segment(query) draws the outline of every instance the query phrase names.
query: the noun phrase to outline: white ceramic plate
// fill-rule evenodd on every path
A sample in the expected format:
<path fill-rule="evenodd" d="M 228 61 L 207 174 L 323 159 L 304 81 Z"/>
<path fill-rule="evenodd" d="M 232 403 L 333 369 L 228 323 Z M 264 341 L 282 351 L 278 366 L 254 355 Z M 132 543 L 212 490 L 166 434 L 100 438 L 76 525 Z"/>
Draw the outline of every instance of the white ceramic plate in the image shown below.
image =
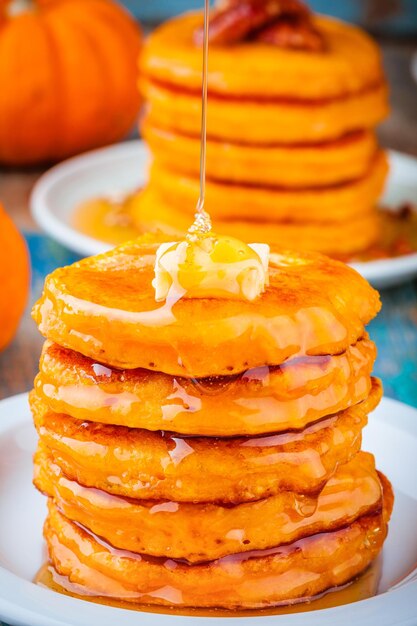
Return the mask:
<path fill-rule="evenodd" d="M 104 242 L 82 234 L 71 225 L 71 218 L 74 208 L 83 201 L 99 196 L 116 195 L 131 192 L 146 182 L 147 174 L 148 153 L 143 141 L 136 140 L 90 152 L 68 160 L 54 167 L 44 174 L 36 184 L 31 195 L 30 204 L 33 215 L 40 227 L 53 238 L 74 251 L 84 255 L 93 255 L 104 251 L 110 247 Z M 395 207 L 404 202 L 412 202 L 417 204 L 417 159 L 397 152 L 390 152 L 391 169 L 383 204 Z M 417 253 L 397 258 L 353 264 L 356 269 L 378 288 L 386 287 L 403 282 L 417 275 Z"/>
<path fill-rule="evenodd" d="M 9 624 L 21 626 L 132 626 L 211 626 L 221 623 L 236 626 L 349 626 L 416 626 L 417 619 L 417 410 L 395 401 L 384 399 L 371 418 L 364 437 L 364 448 L 376 454 L 379 468 L 388 475 L 394 486 L 396 499 L 388 538 L 384 546 L 382 572 L 378 595 L 370 599 L 343 606 L 312 612 L 275 616 L 235 618 L 187 617 L 132 611 L 95 604 L 65 596 L 35 585 L 32 581 L 44 559 L 42 535 L 42 525 L 46 512 L 44 498 L 36 492 L 31 483 L 32 467 L 32 456 L 36 443 L 36 437 L 29 413 L 26 393 L 0 402 L 0 619 Z"/>

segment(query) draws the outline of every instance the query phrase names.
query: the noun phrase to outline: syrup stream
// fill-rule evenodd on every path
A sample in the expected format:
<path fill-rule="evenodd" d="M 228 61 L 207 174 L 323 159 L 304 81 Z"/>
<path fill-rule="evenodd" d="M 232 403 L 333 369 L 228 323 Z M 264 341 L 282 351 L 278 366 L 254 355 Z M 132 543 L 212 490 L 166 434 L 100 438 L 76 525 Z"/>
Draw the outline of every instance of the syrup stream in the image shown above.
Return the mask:
<path fill-rule="evenodd" d="M 211 220 L 209 215 L 205 210 L 205 193 L 206 171 L 207 106 L 208 78 L 208 44 L 209 22 L 209 0 L 204 0 L 204 27 L 203 50 L 202 90 L 201 126 L 200 145 L 200 192 L 194 222 L 188 231 L 187 238 L 190 241 L 195 241 L 198 237 L 211 231 Z"/>
<path fill-rule="evenodd" d="M 197 212 L 201 212 L 204 210 L 205 198 L 206 159 L 207 116 L 207 94 L 208 88 L 207 84 L 208 62 L 208 41 L 209 19 L 209 0 L 205 0 L 204 15 L 204 28 L 203 51 L 203 65 L 202 88 L 201 130 L 200 145 L 200 195 L 197 206 Z"/>

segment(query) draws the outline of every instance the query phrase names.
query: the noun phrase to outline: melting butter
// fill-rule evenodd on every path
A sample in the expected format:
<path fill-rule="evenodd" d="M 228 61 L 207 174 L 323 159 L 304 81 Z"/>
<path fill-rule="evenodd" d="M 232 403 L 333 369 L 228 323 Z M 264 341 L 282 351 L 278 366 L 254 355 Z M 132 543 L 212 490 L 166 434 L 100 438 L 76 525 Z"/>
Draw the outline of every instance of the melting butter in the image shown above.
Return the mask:
<path fill-rule="evenodd" d="M 156 302 L 165 301 L 168 297 L 177 299 L 182 297 L 195 298 L 204 298 L 209 297 L 243 299 L 253 301 L 265 291 L 268 281 L 269 248 L 268 244 L 246 244 L 232 237 L 218 236 L 210 232 L 203 236 L 192 238 L 187 237 L 185 241 L 161 244 L 157 251 L 153 284 Z"/>

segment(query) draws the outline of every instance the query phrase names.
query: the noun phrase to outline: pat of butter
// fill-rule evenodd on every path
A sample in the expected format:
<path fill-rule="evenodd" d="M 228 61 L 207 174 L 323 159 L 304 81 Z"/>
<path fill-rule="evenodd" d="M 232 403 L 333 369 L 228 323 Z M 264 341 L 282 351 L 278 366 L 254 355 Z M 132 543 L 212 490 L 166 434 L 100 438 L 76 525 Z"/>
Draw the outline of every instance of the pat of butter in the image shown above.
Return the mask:
<path fill-rule="evenodd" d="M 185 241 L 160 244 L 156 254 L 155 277 L 152 283 L 155 290 L 155 299 L 159 302 L 165 300 L 169 297 L 208 298 L 212 297 L 242 299 L 253 301 L 265 291 L 268 281 L 269 248 L 268 244 L 246 244 L 232 237 L 219 236 L 211 235 L 195 241 Z"/>

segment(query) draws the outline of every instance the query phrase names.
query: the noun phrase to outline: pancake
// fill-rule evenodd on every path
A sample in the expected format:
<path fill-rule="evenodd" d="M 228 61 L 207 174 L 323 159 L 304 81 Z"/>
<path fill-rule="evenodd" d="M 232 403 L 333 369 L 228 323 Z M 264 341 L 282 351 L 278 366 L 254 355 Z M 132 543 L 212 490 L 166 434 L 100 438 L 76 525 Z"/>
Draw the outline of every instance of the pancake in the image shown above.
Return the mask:
<path fill-rule="evenodd" d="M 232 236 L 248 243 L 255 242 L 267 242 L 270 246 L 282 248 L 286 246 L 301 251 L 314 251 L 336 256 L 353 254 L 369 247 L 377 240 L 379 232 L 378 215 L 375 210 L 345 221 L 333 222 L 329 219 L 321 222 L 270 221 L 262 216 L 260 220 L 216 220 L 215 227 L 218 234 Z M 170 233 L 173 238 L 183 238 L 192 219 L 191 214 L 187 215 L 183 210 L 177 210 L 172 199 L 176 196 L 171 195 L 171 200 L 167 201 L 155 190 L 154 186 L 149 186 L 136 198 L 132 208 L 132 217 L 139 230 L 143 232 L 161 232 Z M 211 186 L 209 182 L 208 186 L 222 197 L 222 189 L 228 192 L 228 185 Z M 190 180 L 177 183 L 176 188 L 183 191 L 189 181 L 195 187 L 196 181 Z M 210 210 L 213 203 L 208 195 L 207 209 Z M 244 195 L 245 189 L 241 188 L 240 195 Z"/>
<path fill-rule="evenodd" d="M 113 494 L 142 499 L 193 502 L 239 503 L 268 497 L 286 489 L 302 493 L 313 493 L 321 489 L 339 465 L 347 462 L 360 450 L 362 429 L 367 421 L 367 416 L 379 403 L 382 393 L 381 384 L 374 378 L 372 392 L 366 401 L 315 423 L 302 431 L 291 431 L 267 436 L 224 438 L 187 437 L 173 433 L 151 431 L 79 421 L 67 415 L 50 412 L 32 393 L 31 405 L 34 421 L 40 437 L 40 452 L 46 447 L 53 460 L 69 479 L 75 480 L 84 486 L 98 488 Z"/>
<path fill-rule="evenodd" d="M 381 513 L 362 517 L 344 528 L 331 532 L 317 534 L 290 544 L 263 551 L 254 551 L 232 555 L 204 564 L 192 565 L 172 559 L 158 558 L 118 550 L 63 516 L 53 504 L 49 503 L 49 513 L 44 529 L 50 558 L 56 570 L 72 582 L 83 587 L 88 594 L 130 601 L 138 603 L 188 607 L 259 608 L 311 597 L 350 580 L 364 570 L 379 552 L 387 533 L 387 524 L 392 508 L 392 493 L 388 481 L 382 477 L 384 489 L 384 507 Z"/>
<path fill-rule="evenodd" d="M 323 237 L 319 232 L 313 239 L 303 236 L 303 229 L 315 227 L 322 230 L 349 227 L 349 223 L 374 215 L 376 202 L 382 191 L 388 170 L 387 158 L 383 152 L 379 151 L 364 177 L 346 184 L 316 189 L 296 189 L 233 184 L 224 183 L 210 179 L 206 181 L 206 204 L 215 222 L 216 227 L 243 229 L 242 222 L 246 221 L 246 237 L 251 228 L 264 228 L 265 241 L 269 241 L 273 235 L 277 239 L 282 231 L 281 242 L 286 240 L 287 229 L 296 227 L 303 246 L 308 245 L 313 249 L 319 246 Z M 148 189 L 161 198 L 163 206 L 169 207 L 161 221 L 167 223 L 170 227 L 183 229 L 188 227 L 183 217 L 177 215 L 177 211 L 186 214 L 190 220 L 195 211 L 195 199 L 198 195 L 198 178 L 175 172 L 176 165 L 172 162 L 171 170 L 164 165 L 158 154 L 151 168 Z M 139 193 L 133 201 L 132 212 L 138 226 L 143 229 L 144 221 L 149 228 L 155 228 L 155 224 L 160 208 L 155 202 L 147 212 L 143 210 L 143 194 Z M 336 237 L 338 245 L 345 246 L 350 244 L 346 237 Z M 305 171 L 300 167 L 300 172 Z"/>
<path fill-rule="evenodd" d="M 36 395 L 53 411 L 67 414 L 77 419 L 151 430 L 167 430 L 190 435 L 226 436 L 256 434 L 303 428 L 310 423 L 360 402 L 368 396 L 371 388 L 371 372 L 376 356 L 375 344 L 366 337 L 337 356 L 307 356 L 288 360 L 280 366 L 256 368 L 235 376 L 192 379 L 177 377 L 142 369 L 123 370 L 107 367 L 71 350 L 46 342 L 42 352 L 39 373 L 35 380 Z"/>
<path fill-rule="evenodd" d="M 331 142 L 321 144 L 284 146 L 279 144 L 263 146 L 212 140 L 207 140 L 207 152 L 206 175 L 211 180 L 232 183 L 300 188 L 312 188 L 352 181 L 367 175 L 377 150 L 377 144 L 374 131 L 357 131 Z M 199 178 L 199 166 L 200 138 L 196 135 L 184 135 L 171 130 L 157 127 L 146 120 L 141 124 L 141 133 L 157 162 L 177 175 L 178 173 Z"/>
<path fill-rule="evenodd" d="M 283 144 L 310 143 L 333 140 L 353 131 L 373 128 L 388 115 L 387 87 L 382 82 L 349 97 L 319 101 L 279 100 L 238 98 L 232 99 L 209 94 L 207 106 L 207 134 L 210 139 L 221 139 L 225 141 L 251 143 L 255 145 L 277 143 Z M 149 120 L 152 125 L 173 130 L 183 134 L 197 135 L 200 129 L 201 105 L 201 93 L 176 90 L 164 84 L 141 78 L 140 85 L 143 96 L 148 102 Z"/>
<path fill-rule="evenodd" d="M 352 524 L 358 517 L 380 510 L 382 492 L 372 455 L 360 452 L 348 463 L 338 468 L 318 495 L 310 496 L 284 491 L 266 499 L 231 507 L 212 504 L 191 504 L 168 501 L 159 502 L 134 500 L 112 495 L 96 489 L 84 487 L 75 481 L 68 479 L 46 454 L 38 454 L 35 466 L 35 486 L 52 499 L 58 508 L 67 518 L 84 526 L 116 548 L 158 556 L 163 556 L 197 562 L 213 560 L 233 553 L 264 549 L 296 541 L 303 537 L 322 532 L 327 532 Z"/>
<path fill-rule="evenodd" d="M 364 327 L 380 309 L 379 295 L 356 271 L 339 262 L 311 253 L 272 252 L 269 264 L 269 285 L 264 293 L 254 302 L 212 298 L 190 299 L 186 297 L 160 305 L 156 303 L 152 283 L 156 251 L 163 237 L 145 237 L 97 256 L 81 260 L 71 266 L 57 269 L 46 278 L 42 297 L 34 308 L 33 315 L 41 333 L 52 341 L 111 366 L 132 369 L 140 367 L 186 377 L 202 377 L 233 374 L 264 365 L 279 365 L 289 358 L 297 356 L 340 354 L 364 335 Z"/>
<path fill-rule="evenodd" d="M 380 51 L 375 42 L 362 30 L 352 25 L 324 16 L 312 16 L 314 26 L 321 32 L 325 42 L 325 50 L 317 54 L 307 50 L 290 50 L 254 41 L 227 45 L 211 45 L 208 72 L 208 87 L 210 96 L 252 96 L 261 99 L 272 97 L 320 100 L 324 98 L 345 98 L 383 80 L 383 72 Z M 197 12 L 182 15 L 166 22 L 157 28 L 147 40 L 141 59 L 141 72 L 155 80 L 177 87 L 190 90 L 198 94 L 201 88 L 201 48 L 194 43 L 194 32 L 203 25 L 203 13 Z"/>

